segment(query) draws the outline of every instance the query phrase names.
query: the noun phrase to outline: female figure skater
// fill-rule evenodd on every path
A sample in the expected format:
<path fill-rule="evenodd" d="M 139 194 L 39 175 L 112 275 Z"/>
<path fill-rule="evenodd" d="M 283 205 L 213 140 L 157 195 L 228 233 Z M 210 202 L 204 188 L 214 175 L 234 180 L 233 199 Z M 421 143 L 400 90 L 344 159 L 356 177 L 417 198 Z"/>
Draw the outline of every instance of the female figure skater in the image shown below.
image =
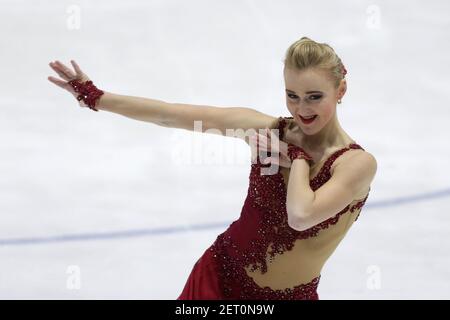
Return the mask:
<path fill-rule="evenodd" d="M 80 106 L 117 113 L 127 117 L 167 127 L 193 130 L 194 120 L 202 120 L 202 130 L 214 128 L 225 134 L 225 129 L 242 129 L 253 134 L 236 135 L 252 147 L 252 159 L 247 197 L 243 205 L 240 217 L 223 232 L 196 262 L 178 299 L 320 299 L 317 290 L 322 268 L 359 215 L 370 191 L 370 185 L 376 173 L 377 163 L 373 155 L 366 151 L 345 132 L 338 122 L 336 111 L 336 103 L 340 104 L 346 90 L 345 68 L 334 50 L 327 43 L 318 43 L 304 36 L 288 48 L 284 62 L 284 72 L 287 106 L 291 117 L 274 117 L 246 107 L 221 107 L 189 105 L 115 94 L 99 90 L 72 59 L 75 72 L 58 61 L 49 64 L 63 80 L 49 76 L 50 81 L 72 93 L 80 101 Z M 275 172 L 267 174 L 274 166 Z"/>

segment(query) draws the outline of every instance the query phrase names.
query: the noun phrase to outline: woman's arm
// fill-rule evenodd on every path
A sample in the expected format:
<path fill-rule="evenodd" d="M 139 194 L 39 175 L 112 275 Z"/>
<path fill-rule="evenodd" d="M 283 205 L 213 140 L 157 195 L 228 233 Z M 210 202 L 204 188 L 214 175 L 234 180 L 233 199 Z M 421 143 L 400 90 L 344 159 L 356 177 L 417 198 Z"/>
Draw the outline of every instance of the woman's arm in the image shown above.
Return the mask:
<path fill-rule="evenodd" d="M 234 130 L 242 129 L 243 132 L 250 129 L 273 128 L 276 124 L 277 118 L 247 107 L 219 107 L 204 105 L 197 105 L 178 103 L 170 103 L 163 101 L 154 99 L 116 94 L 107 92 L 98 101 L 97 109 L 116 113 L 136 120 L 150 122 L 162 126 L 174 128 L 179 128 L 194 131 L 194 121 L 200 121 L 202 133 L 208 130 L 208 133 L 225 135 L 227 129 Z M 248 144 L 248 135 L 243 137 Z M 200 129 L 198 126 L 196 130 Z"/>
<path fill-rule="evenodd" d="M 161 126 L 175 128 L 180 128 L 188 130 L 197 130 L 201 129 L 202 132 L 224 135 L 229 135 L 242 138 L 249 144 L 249 130 L 256 130 L 266 128 L 276 128 L 278 118 L 277 118 L 247 107 L 219 107 L 203 105 L 196 105 L 177 103 L 171 103 L 159 100 L 147 98 L 117 94 L 102 90 L 103 94 L 97 99 L 95 107 L 98 110 L 102 110 L 116 113 L 137 120 L 153 123 Z M 53 69 L 63 80 L 52 77 L 47 78 L 52 82 L 60 87 L 69 91 L 76 97 L 78 95 L 67 81 L 77 79 L 83 82 L 91 79 L 82 71 L 76 62 L 73 59 L 71 62 L 74 68 L 75 72 L 60 62 L 51 62 L 50 65 Z M 194 121 L 200 121 L 201 128 L 194 127 Z M 79 106 L 86 106 L 81 100 Z M 227 133 L 227 129 L 232 131 Z"/>
<path fill-rule="evenodd" d="M 295 159 L 292 164 L 288 184 L 286 205 L 288 216 L 288 225 L 292 228 L 298 231 L 304 231 L 334 216 L 345 208 L 352 202 L 369 189 L 377 170 L 377 163 L 375 157 L 370 153 L 366 151 L 361 151 L 336 166 L 330 179 L 318 189 L 314 191 L 311 189 L 309 176 L 310 170 L 309 164 L 303 159 Z"/>
<path fill-rule="evenodd" d="M 119 114 L 132 119 L 149 122 L 162 126 L 169 127 L 169 114 L 168 110 L 172 104 L 160 100 L 117 94 L 105 91 L 104 93 L 100 98 L 95 107 L 99 110 L 108 111 L 114 113 Z"/>

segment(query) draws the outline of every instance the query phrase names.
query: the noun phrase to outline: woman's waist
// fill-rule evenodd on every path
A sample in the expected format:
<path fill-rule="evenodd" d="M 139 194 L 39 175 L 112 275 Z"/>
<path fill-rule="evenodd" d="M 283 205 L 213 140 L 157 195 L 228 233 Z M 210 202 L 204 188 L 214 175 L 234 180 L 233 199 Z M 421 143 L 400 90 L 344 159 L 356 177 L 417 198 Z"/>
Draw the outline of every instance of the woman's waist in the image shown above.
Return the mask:
<path fill-rule="evenodd" d="M 250 277 L 259 287 L 263 288 L 268 287 L 272 290 L 288 290 L 289 288 L 300 287 L 305 284 L 310 284 L 315 279 L 320 277 L 323 264 L 319 262 L 313 263 L 309 263 L 306 259 L 302 261 L 291 261 L 285 264 L 279 263 L 276 258 L 273 262 L 267 264 L 267 271 L 263 272 L 259 269 L 254 270 L 251 265 L 244 267 L 244 271 L 248 277 Z"/>
<path fill-rule="evenodd" d="M 217 269 L 220 275 L 221 286 L 225 296 L 231 299 L 267 299 L 271 300 L 284 299 L 292 299 L 296 300 L 300 299 L 318 299 L 317 290 L 321 275 L 313 276 L 309 278 L 304 275 L 299 277 L 295 274 L 290 275 L 286 282 L 286 274 L 282 272 L 275 273 L 271 272 L 269 277 L 257 278 L 258 271 L 252 273 L 247 271 L 248 267 L 244 262 L 231 256 L 225 251 L 218 252 L 213 250 L 213 256 L 218 267 Z"/>

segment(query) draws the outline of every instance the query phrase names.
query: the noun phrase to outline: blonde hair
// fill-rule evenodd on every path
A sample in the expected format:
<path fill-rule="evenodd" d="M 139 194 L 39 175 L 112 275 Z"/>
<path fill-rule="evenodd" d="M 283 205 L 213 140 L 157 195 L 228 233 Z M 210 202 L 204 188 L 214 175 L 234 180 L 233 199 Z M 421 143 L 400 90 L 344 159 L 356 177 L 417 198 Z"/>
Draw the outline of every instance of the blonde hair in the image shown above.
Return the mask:
<path fill-rule="evenodd" d="M 292 44 L 287 50 L 283 63 L 284 62 L 285 67 L 300 70 L 314 67 L 329 71 L 330 78 L 334 83 L 336 88 L 338 87 L 342 79 L 344 79 L 347 72 L 341 60 L 332 47 L 325 43 L 319 43 L 307 37 L 303 37 Z"/>

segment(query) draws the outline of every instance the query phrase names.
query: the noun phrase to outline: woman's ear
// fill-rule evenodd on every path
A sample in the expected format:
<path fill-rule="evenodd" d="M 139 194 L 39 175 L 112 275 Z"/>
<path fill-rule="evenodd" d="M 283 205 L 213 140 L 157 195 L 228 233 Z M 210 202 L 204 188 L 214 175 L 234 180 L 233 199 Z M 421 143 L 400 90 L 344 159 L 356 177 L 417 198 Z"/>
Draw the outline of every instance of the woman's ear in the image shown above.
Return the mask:
<path fill-rule="evenodd" d="M 338 89 L 338 92 L 337 99 L 342 99 L 342 98 L 344 95 L 346 91 L 347 87 L 346 79 L 342 79 Z"/>

